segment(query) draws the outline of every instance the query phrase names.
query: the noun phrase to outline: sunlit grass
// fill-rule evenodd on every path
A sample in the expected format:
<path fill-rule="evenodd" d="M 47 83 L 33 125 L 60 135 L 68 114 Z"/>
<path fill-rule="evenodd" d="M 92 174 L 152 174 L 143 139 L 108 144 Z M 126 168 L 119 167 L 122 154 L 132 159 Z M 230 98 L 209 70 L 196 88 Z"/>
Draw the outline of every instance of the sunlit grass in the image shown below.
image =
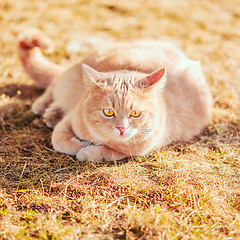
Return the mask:
<path fill-rule="evenodd" d="M 240 123 L 239 86 L 240 68 L 239 32 L 240 26 L 239 0 L 189 1 L 124 1 L 115 2 L 108 0 L 88 1 L 84 0 L 54 1 L 24 1 L 2 0 L 0 4 L 1 33 L 0 78 L 0 220 L 0 239 L 7 239 L 233 239 L 240 239 Z M 188 143 L 174 143 L 146 156 L 117 162 L 81 163 L 74 158 L 54 151 L 51 144 L 51 130 L 46 127 L 41 118 L 34 116 L 31 112 L 31 102 L 42 92 L 31 86 L 32 81 L 25 75 L 18 59 L 17 48 L 17 34 L 29 26 L 40 28 L 57 43 L 54 52 L 46 57 L 60 64 L 67 65 L 86 55 L 88 49 L 81 49 L 80 53 L 71 54 L 66 51 L 67 43 L 82 36 L 93 36 L 113 40 L 128 40 L 144 38 L 165 39 L 173 42 L 185 52 L 190 58 L 201 61 L 207 80 L 210 85 L 214 100 L 214 109 L 212 121 L 201 134 Z"/>

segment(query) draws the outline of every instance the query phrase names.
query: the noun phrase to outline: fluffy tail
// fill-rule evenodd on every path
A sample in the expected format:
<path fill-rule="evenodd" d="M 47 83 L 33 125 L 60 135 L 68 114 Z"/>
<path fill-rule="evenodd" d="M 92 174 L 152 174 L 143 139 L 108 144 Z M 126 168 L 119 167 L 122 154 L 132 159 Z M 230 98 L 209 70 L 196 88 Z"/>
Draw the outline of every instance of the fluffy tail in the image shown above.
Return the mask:
<path fill-rule="evenodd" d="M 47 60 L 42 54 L 40 49 L 44 50 L 46 53 L 50 53 L 53 49 L 53 45 L 52 41 L 41 32 L 37 29 L 28 29 L 19 35 L 18 40 L 18 44 L 19 54 L 20 58 L 25 70 L 30 76 L 31 78 L 35 80 L 36 86 L 42 88 L 46 88 L 50 84 L 53 79 L 64 71 L 64 68 L 58 65 Z"/>

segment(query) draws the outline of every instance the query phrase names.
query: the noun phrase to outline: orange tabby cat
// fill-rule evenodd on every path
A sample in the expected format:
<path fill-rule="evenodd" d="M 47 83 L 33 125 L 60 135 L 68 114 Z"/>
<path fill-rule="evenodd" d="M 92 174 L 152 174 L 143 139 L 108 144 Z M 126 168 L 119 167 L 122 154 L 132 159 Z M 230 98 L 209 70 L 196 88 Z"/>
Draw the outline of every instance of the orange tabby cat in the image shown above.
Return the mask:
<path fill-rule="evenodd" d="M 103 159 L 110 160 L 117 160 L 125 157 L 143 155 L 153 150 L 175 141 L 188 141 L 195 135 L 199 134 L 202 128 L 206 126 L 211 117 L 212 103 L 211 95 L 200 66 L 199 62 L 190 60 L 181 52 L 170 44 L 158 41 L 136 41 L 128 43 L 118 43 L 103 47 L 95 51 L 86 59 L 67 69 L 50 62 L 42 56 L 40 48 L 47 51 L 52 50 L 52 43 L 43 33 L 35 29 L 29 29 L 19 36 L 19 54 L 25 69 L 30 76 L 35 79 L 38 86 L 47 88 L 44 94 L 33 104 L 32 109 L 35 114 L 43 114 L 46 124 L 50 127 L 54 127 L 52 142 L 55 150 L 72 155 L 76 155 L 77 159 L 95 161 Z"/>

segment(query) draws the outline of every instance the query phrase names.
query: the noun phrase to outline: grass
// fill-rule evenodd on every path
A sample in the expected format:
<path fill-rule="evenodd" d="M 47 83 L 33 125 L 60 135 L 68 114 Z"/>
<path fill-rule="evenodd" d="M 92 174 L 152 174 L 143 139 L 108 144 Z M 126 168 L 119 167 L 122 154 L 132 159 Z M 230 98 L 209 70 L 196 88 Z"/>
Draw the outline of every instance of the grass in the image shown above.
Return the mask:
<path fill-rule="evenodd" d="M 87 1 L 83 0 L 55 1 L 45 1 L 26 0 L 22 1 L 2 0 L 0 4 L 1 35 L 0 76 L 0 239 L 7 239 L 232 239 L 240 239 L 240 233 L 240 81 L 240 51 L 238 47 L 240 40 L 240 12 L 238 0 L 166 1 L 145 0 L 116 2 L 108 0 Z M 30 79 L 24 73 L 18 58 L 16 47 L 17 34 L 29 26 L 39 27 L 56 42 L 56 51 L 47 57 L 60 64 L 69 64 L 86 55 L 86 51 L 76 54 L 68 54 L 65 49 L 68 42 L 80 36 L 91 36 L 125 40 L 145 38 L 164 39 L 174 42 L 178 46 L 192 59 L 200 60 L 211 88 L 214 100 L 214 111 L 212 120 L 199 136 L 187 143 L 174 143 L 144 157 L 140 157 L 117 162 L 93 163 L 80 163 L 75 158 L 53 151 L 51 143 L 51 130 L 46 127 L 41 119 L 31 114 L 31 104 L 35 98 L 41 94 L 40 90 L 34 88 Z"/>

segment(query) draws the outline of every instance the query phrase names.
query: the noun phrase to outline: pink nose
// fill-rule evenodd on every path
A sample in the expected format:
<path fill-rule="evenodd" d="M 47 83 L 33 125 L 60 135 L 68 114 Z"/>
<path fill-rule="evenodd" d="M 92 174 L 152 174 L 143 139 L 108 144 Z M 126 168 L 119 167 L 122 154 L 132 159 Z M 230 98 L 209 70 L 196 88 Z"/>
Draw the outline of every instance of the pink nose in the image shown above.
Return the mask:
<path fill-rule="evenodd" d="M 124 130 L 125 132 L 125 127 L 116 127 L 119 131 L 121 136 L 122 134 L 123 136 Z"/>

